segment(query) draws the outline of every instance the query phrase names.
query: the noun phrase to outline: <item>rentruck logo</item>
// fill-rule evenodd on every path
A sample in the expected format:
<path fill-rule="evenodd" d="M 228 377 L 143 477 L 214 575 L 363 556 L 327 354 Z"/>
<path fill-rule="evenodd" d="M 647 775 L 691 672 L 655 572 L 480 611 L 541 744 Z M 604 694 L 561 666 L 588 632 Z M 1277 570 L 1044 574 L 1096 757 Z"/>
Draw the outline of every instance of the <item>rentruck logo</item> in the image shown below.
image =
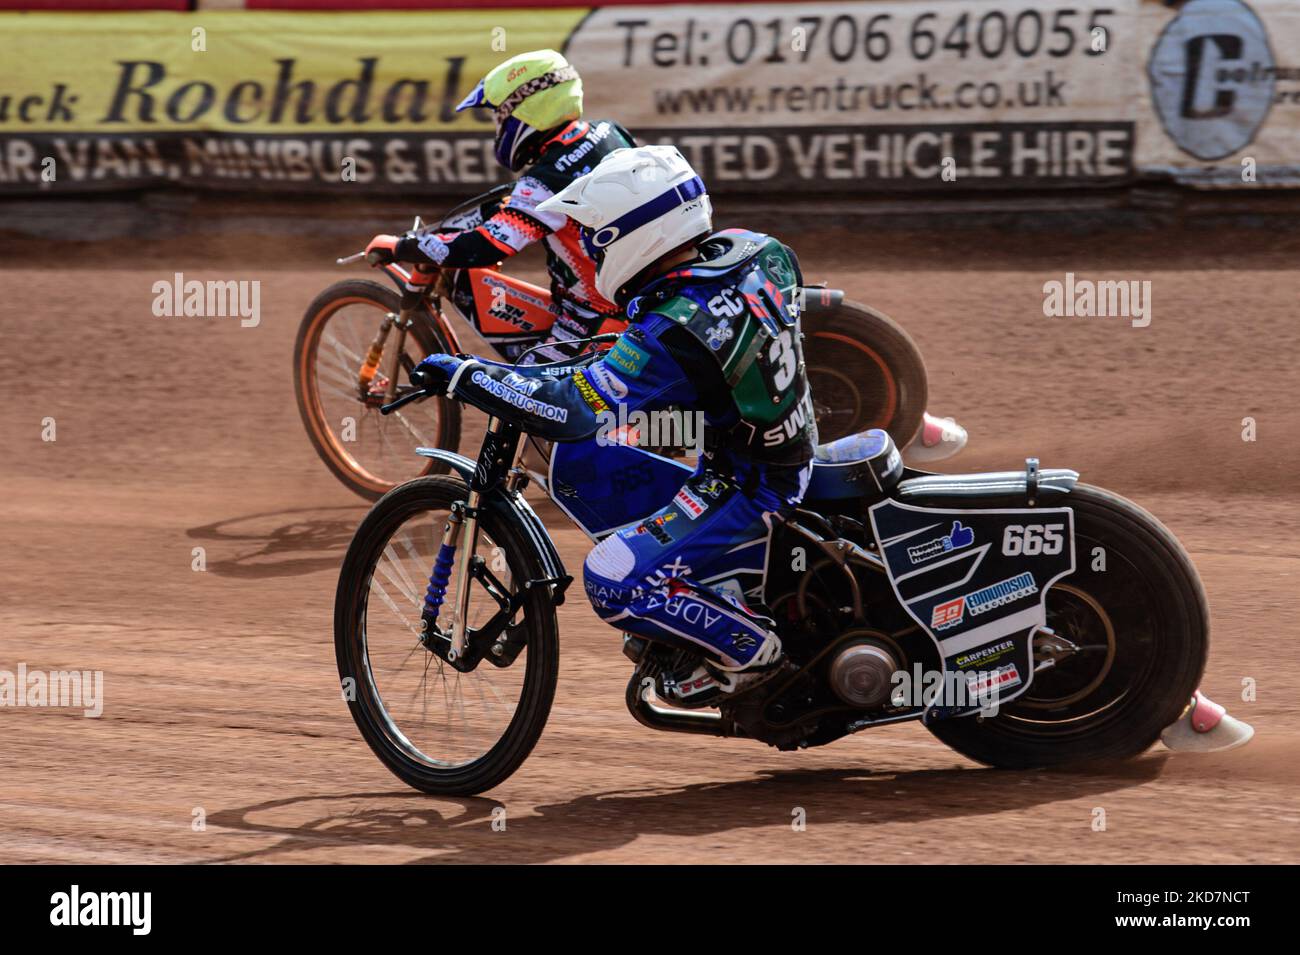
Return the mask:
<path fill-rule="evenodd" d="M 440 85 L 426 78 L 400 77 L 380 81 L 380 57 L 361 57 L 355 75 L 327 84 L 298 74 L 297 60 L 289 58 L 275 60 L 274 75 L 226 80 L 204 79 L 177 80 L 162 62 L 147 60 L 117 60 L 117 72 L 105 112 L 96 122 L 134 127 L 151 124 L 297 126 L 325 125 L 354 126 L 378 122 L 386 124 L 424 124 L 436 118 L 447 123 L 455 117 L 454 106 L 460 101 L 464 57 L 448 57 Z"/>

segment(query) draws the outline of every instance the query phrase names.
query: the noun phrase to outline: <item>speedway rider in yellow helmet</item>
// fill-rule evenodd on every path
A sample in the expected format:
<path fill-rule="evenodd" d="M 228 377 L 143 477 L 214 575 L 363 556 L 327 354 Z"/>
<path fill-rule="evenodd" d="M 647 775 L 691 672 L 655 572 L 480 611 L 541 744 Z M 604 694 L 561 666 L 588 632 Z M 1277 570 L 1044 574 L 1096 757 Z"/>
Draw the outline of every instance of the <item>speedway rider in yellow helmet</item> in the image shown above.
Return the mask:
<path fill-rule="evenodd" d="M 541 361 L 564 360 L 578 350 L 568 342 L 595 334 L 610 318 L 619 322 L 614 331 L 622 329 L 623 313 L 595 289 L 595 264 L 582 242 L 578 226 L 562 213 L 537 208 L 593 168 L 611 151 L 636 145 L 632 138 L 619 124 L 602 120 L 584 121 L 582 80 L 560 52 L 539 50 L 513 56 L 493 69 L 457 107 L 458 111 L 474 108 L 491 109 L 496 127 L 495 158 L 509 170 L 522 173 L 500 210 L 476 226 L 463 231 L 376 236 L 366 251 L 383 250 L 399 261 L 431 263 L 453 269 L 492 266 L 539 240 L 545 241 L 556 318 L 551 341 L 530 356 Z"/>

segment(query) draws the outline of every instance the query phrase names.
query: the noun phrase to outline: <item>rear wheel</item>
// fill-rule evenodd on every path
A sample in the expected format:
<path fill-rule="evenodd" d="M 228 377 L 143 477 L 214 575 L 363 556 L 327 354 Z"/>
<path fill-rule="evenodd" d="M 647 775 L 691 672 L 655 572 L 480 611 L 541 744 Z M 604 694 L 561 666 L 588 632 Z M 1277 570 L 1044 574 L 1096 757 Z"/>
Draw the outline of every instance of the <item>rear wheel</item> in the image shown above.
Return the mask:
<path fill-rule="evenodd" d="M 1080 648 L 1036 675 L 1025 694 L 1002 706 L 994 718 L 967 717 L 937 722 L 929 727 L 936 737 L 965 756 L 994 767 L 1023 768 L 1130 758 L 1146 750 L 1183 711 L 1200 681 L 1208 651 L 1208 607 L 1197 573 L 1177 540 L 1154 517 L 1122 497 L 1081 484 L 1066 499 L 1075 512 L 1076 572 L 1051 587 L 1046 598 L 1047 626 Z"/>
<path fill-rule="evenodd" d="M 335 605 L 335 638 L 338 669 L 354 720 L 372 751 L 400 779 L 424 793 L 468 795 L 490 789 L 508 778 L 531 752 L 546 723 L 555 690 L 558 667 L 558 626 L 547 586 L 531 587 L 509 630 L 513 646 L 523 645 L 508 664 L 498 666 L 486 655 L 471 672 L 460 672 L 424 644 L 421 614 L 429 579 L 453 505 L 467 498 L 466 484 L 454 476 L 432 476 L 405 483 L 382 498 L 362 522 L 349 548 L 340 574 Z M 477 554 L 506 594 L 545 574 L 524 529 L 486 507 L 481 509 Z M 480 629 L 499 609 L 482 578 L 471 579 L 468 627 Z M 460 572 L 455 564 L 438 626 L 449 619 Z"/>
<path fill-rule="evenodd" d="M 386 314 L 399 312 L 400 304 L 397 292 L 368 280 L 348 280 L 328 287 L 308 307 L 295 342 L 295 390 L 300 413 L 312 444 L 331 471 L 350 489 L 372 501 L 405 480 L 447 469 L 445 464 L 413 453 L 420 446 L 457 449 L 460 436 L 460 407 L 446 398 L 427 399 L 383 417 L 380 412 L 389 378 L 396 375 L 404 387 L 406 375 L 425 355 L 444 350 L 428 327 L 418 323 L 406 336 L 400 356 L 396 353 L 397 329 L 390 330 L 372 386 L 362 391 L 358 374 Z"/>
<path fill-rule="evenodd" d="M 871 428 L 887 430 L 899 448 L 905 447 L 920 430 L 928 397 L 927 372 L 920 351 L 907 333 L 883 313 L 855 302 L 844 301 L 832 309 L 809 308 L 802 319 L 804 357 L 818 423 L 819 441 L 824 443 Z"/>

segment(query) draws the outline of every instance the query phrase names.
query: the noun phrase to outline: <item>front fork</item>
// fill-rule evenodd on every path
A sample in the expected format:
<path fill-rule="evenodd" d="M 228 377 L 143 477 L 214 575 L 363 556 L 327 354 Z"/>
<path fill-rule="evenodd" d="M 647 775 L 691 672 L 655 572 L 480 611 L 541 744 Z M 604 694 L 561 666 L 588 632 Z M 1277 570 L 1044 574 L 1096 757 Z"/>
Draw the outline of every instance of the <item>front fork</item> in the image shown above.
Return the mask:
<path fill-rule="evenodd" d="M 402 369 L 401 362 L 404 351 L 406 335 L 413 325 L 414 308 L 403 307 L 399 313 L 387 313 L 369 349 L 358 374 L 358 386 L 360 395 L 363 400 L 376 397 L 369 394 L 369 389 L 381 365 L 387 339 L 392 329 L 396 326 L 397 332 L 391 369 L 382 403 L 390 403 L 395 399 Z"/>
<path fill-rule="evenodd" d="M 457 569 L 455 588 L 451 607 L 452 617 L 447 635 L 450 643 L 446 658 L 453 663 L 463 657 L 467 647 L 470 588 L 479 531 L 479 511 L 483 493 L 491 488 L 496 479 L 502 478 L 509 489 L 514 490 L 521 480 L 525 470 L 519 464 L 525 443 L 515 440 L 508 471 L 502 459 L 491 460 L 491 451 L 481 461 L 464 503 L 454 505 L 444 530 L 439 550 L 430 578 L 423 618 L 427 636 L 434 637 L 429 631 L 435 627 L 453 563 Z M 485 449 L 498 447 L 503 429 L 503 420 L 489 416 Z M 487 480 L 481 480 L 479 475 L 486 475 Z"/>

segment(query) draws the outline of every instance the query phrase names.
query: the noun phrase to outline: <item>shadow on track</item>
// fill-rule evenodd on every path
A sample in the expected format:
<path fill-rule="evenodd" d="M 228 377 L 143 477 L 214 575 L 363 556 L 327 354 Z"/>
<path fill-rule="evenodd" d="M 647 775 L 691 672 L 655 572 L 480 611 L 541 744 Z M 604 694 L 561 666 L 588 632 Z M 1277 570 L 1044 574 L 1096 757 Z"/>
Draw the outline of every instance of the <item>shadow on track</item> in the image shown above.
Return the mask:
<path fill-rule="evenodd" d="M 209 814 L 208 825 L 284 837 L 270 847 L 207 860 L 213 862 L 268 861 L 286 853 L 320 848 L 395 845 L 432 853 L 416 863 L 547 863 L 624 847 L 643 834 L 702 839 L 741 829 L 789 826 L 795 806 L 806 810 L 809 825 L 853 824 L 863 828 L 863 844 L 868 846 L 871 826 L 1003 813 L 1135 787 L 1156 780 L 1165 764 L 1165 755 L 1155 754 L 1136 761 L 1089 772 L 1010 772 L 971 768 L 882 773 L 859 769 L 764 772 L 753 778 L 726 782 L 580 795 L 570 801 L 537 806 L 530 815 L 510 815 L 509 804 L 489 797 L 432 797 L 404 791 L 283 799 Z M 287 811 L 296 816 L 316 812 L 310 821 L 296 825 L 275 824 L 274 815 Z M 506 831 L 493 830 L 494 811 L 505 810 Z"/>
<path fill-rule="evenodd" d="M 223 576 L 254 579 L 293 576 L 336 569 L 367 508 L 359 506 L 289 509 L 230 518 L 187 530 L 187 536 L 195 540 L 214 543 L 204 545 L 209 552 L 217 550 L 217 555 L 208 554 L 207 571 Z"/>

